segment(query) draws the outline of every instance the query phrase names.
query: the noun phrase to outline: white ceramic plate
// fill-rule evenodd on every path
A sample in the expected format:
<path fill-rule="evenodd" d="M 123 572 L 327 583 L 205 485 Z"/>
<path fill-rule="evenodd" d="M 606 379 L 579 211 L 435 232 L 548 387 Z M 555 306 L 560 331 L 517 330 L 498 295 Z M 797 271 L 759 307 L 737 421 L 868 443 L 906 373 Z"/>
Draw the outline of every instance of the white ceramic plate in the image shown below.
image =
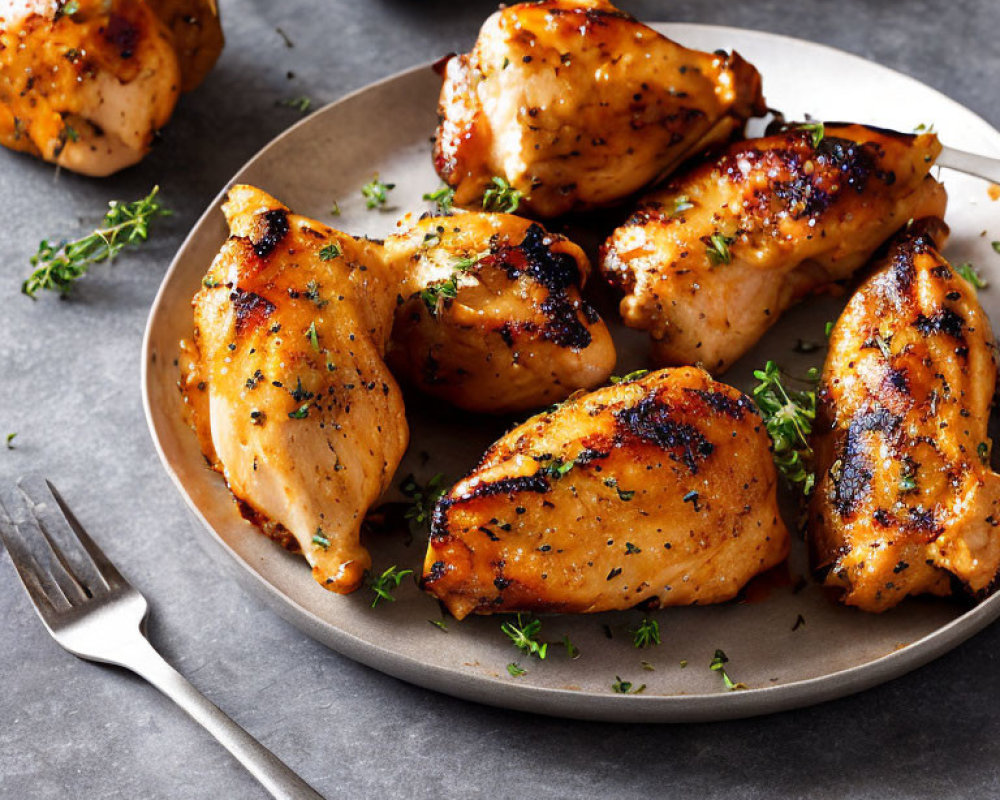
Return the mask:
<path fill-rule="evenodd" d="M 893 678 L 949 650 L 1000 615 L 1000 596 L 971 609 L 950 601 L 912 599 L 885 615 L 869 615 L 834 605 L 813 582 L 796 586 L 807 573 L 803 543 L 795 541 L 787 583 L 753 587 L 750 602 L 657 611 L 664 642 L 653 650 L 635 650 L 626 629 L 641 618 L 639 612 L 543 618 L 542 638 L 558 640 L 567 633 L 582 653 L 572 661 L 556 646 L 544 662 L 522 657 L 500 631 L 500 618 L 449 620 L 447 633 L 427 622 L 442 618 L 437 604 L 406 580 L 396 601 L 371 610 L 367 590 L 343 598 L 315 585 L 304 561 L 282 551 L 240 518 L 220 476 L 208 469 L 182 416 L 175 361 L 178 340 L 191 334 L 191 296 L 227 232 L 219 207 L 225 188 L 190 233 L 166 275 L 150 315 L 144 346 L 143 394 L 149 426 L 163 463 L 194 513 L 198 533 L 234 571 L 240 581 L 304 631 L 346 655 L 408 681 L 465 698 L 506 707 L 570 717 L 626 721 L 712 720 L 766 713 L 834 698 Z M 439 186 L 429 160 L 440 79 L 425 65 L 372 85 L 316 112 L 263 148 L 232 180 L 257 184 L 296 210 L 356 234 L 385 235 L 402 211 L 427 208 L 420 195 Z M 912 79 L 856 57 L 811 43 L 758 32 L 711 26 L 667 24 L 656 27 L 682 43 L 705 50 L 736 49 L 760 69 L 768 102 L 790 117 L 856 121 L 905 130 L 932 123 L 947 145 L 1000 157 L 1000 134 L 972 112 Z M 454 479 L 474 465 L 485 447 L 502 431 L 501 425 L 413 402 L 408 407 L 414 439 L 398 477 L 414 472 L 422 480 L 441 470 Z M 942 175 L 951 197 L 947 220 L 954 232 L 946 254 L 955 261 L 972 261 L 997 284 L 980 295 L 992 318 L 1000 321 L 1000 259 L 988 246 L 1000 233 L 985 182 L 946 171 Z M 804 357 L 791 349 L 799 338 L 823 341 L 824 322 L 835 319 L 845 297 L 809 301 L 790 312 L 725 379 L 746 390 L 752 386 L 751 370 L 770 357 L 796 371 L 821 362 L 823 352 Z M 383 535 L 367 540 L 377 568 L 395 564 L 419 570 L 425 542 Z M 643 365 L 646 337 L 615 325 L 620 374 Z M 397 186 L 391 194 L 393 211 L 366 211 L 358 189 L 376 173 Z M 709 664 L 717 647 L 728 653 L 730 675 L 752 688 L 728 693 Z M 615 677 L 647 686 L 643 694 L 624 696 L 611 691 Z M 515 660 L 529 673 L 512 679 L 505 668 Z M 343 213 L 336 220 L 329 212 L 335 199 Z"/>

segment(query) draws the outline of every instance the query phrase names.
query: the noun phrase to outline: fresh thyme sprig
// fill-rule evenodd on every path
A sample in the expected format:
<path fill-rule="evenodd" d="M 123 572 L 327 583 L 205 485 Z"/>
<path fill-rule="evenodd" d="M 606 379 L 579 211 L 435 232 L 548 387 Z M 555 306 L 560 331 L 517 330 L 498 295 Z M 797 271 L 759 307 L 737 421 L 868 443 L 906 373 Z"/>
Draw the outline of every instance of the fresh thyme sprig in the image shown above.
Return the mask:
<path fill-rule="evenodd" d="M 40 243 L 37 253 L 29 260 L 35 270 L 22 284 L 22 292 L 33 299 L 40 290 L 57 291 L 67 295 L 74 281 L 85 275 L 91 264 L 111 260 L 126 246 L 139 244 L 148 239 L 150 222 L 157 217 L 171 215 L 171 211 L 162 207 L 157 197 L 159 187 L 155 186 L 147 196 L 134 202 L 111 201 L 101 226 L 88 235 L 76 240 L 54 244 L 45 239 Z"/>
<path fill-rule="evenodd" d="M 510 621 L 504 622 L 501 626 L 501 631 L 511 639 L 512 643 L 526 655 L 533 655 L 540 659 L 546 659 L 548 643 L 539 641 L 537 637 L 541 629 L 541 621 L 536 618 L 524 618 L 518 613 L 516 623 Z"/>
<path fill-rule="evenodd" d="M 445 300 L 457 298 L 458 282 L 462 274 L 469 270 L 478 263 L 479 257 L 466 257 L 457 260 L 454 264 L 453 272 L 448 278 L 428 286 L 418 293 L 432 316 L 437 316 Z"/>
<path fill-rule="evenodd" d="M 717 649 L 709 666 L 710 670 L 719 672 L 723 679 L 724 684 L 727 690 L 744 690 L 750 688 L 745 684 L 732 681 L 725 668 L 725 665 L 729 660 L 725 653 L 721 649 Z"/>
<path fill-rule="evenodd" d="M 447 492 L 449 487 L 443 475 L 439 473 L 434 476 L 423 486 L 417 483 L 413 475 L 409 475 L 400 485 L 400 490 L 411 501 L 410 506 L 404 514 L 404 518 L 410 521 L 413 526 L 425 531 L 429 530 L 434 509 L 437 503 Z"/>
<path fill-rule="evenodd" d="M 726 236 L 720 233 L 716 232 L 709 237 L 709 241 L 706 247 L 706 253 L 710 261 L 713 265 L 728 264 L 732 262 L 732 256 L 729 246 L 736 241 L 735 237 Z"/>
<path fill-rule="evenodd" d="M 366 202 L 366 208 L 370 210 L 377 208 L 385 208 L 388 198 L 388 192 L 395 188 L 395 184 L 381 181 L 376 173 L 371 182 L 361 187 L 361 194 Z"/>
<path fill-rule="evenodd" d="M 370 606 L 375 609 L 380 600 L 386 600 L 390 602 L 395 602 L 394 591 L 408 575 L 414 574 L 412 569 L 398 570 L 394 564 L 378 576 L 370 575 L 368 585 L 375 595 Z"/>
<path fill-rule="evenodd" d="M 976 290 L 985 289 L 988 285 L 988 281 L 982 277 L 976 269 L 971 263 L 966 262 L 960 264 L 955 267 L 955 271 L 971 285 Z"/>
<path fill-rule="evenodd" d="M 452 210 L 454 199 L 455 189 L 447 185 L 443 185 L 433 192 L 425 193 L 422 197 L 423 200 L 435 203 L 441 213 L 446 214 Z"/>
<path fill-rule="evenodd" d="M 633 635 L 633 641 L 634 647 L 641 649 L 661 644 L 661 637 L 658 621 L 647 617 L 635 628 L 629 630 Z"/>
<path fill-rule="evenodd" d="M 797 126 L 798 130 L 806 131 L 810 133 L 811 143 L 812 147 L 816 148 L 824 138 L 825 134 L 825 126 L 823 122 L 816 121 L 803 123 Z"/>
<path fill-rule="evenodd" d="M 815 474 L 810 470 L 813 451 L 808 440 L 816 414 L 816 391 L 798 391 L 787 389 L 783 383 L 779 367 L 772 361 L 768 361 L 763 370 L 754 370 L 754 376 L 760 383 L 753 391 L 753 398 L 763 414 L 765 425 L 773 443 L 773 453 L 776 466 L 792 486 L 801 486 L 804 495 L 809 495 L 815 483 Z"/>
<path fill-rule="evenodd" d="M 482 208 L 487 211 L 510 213 L 516 212 L 523 197 L 523 192 L 513 188 L 504 177 L 494 176 L 491 180 L 492 185 L 483 192 Z"/>

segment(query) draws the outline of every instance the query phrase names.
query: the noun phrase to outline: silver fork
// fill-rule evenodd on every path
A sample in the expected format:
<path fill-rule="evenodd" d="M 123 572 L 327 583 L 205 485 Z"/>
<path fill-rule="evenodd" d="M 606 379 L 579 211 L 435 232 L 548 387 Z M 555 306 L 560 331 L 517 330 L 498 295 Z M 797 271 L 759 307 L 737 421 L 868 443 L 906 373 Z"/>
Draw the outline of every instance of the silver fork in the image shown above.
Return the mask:
<path fill-rule="evenodd" d="M 46 629 L 63 648 L 84 659 L 123 666 L 144 678 L 180 706 L 229 750 L 275 798 L 294 800 L 323 798 L 291 769 L 209 701 L 163 659 L 144 636 L 143 629 L 148 610 L 147 601 L 123 577 L 83 529 L 54 487 L 40 475 L 23 476 L 15 486 L 0 487 L 0 537 Z"/>

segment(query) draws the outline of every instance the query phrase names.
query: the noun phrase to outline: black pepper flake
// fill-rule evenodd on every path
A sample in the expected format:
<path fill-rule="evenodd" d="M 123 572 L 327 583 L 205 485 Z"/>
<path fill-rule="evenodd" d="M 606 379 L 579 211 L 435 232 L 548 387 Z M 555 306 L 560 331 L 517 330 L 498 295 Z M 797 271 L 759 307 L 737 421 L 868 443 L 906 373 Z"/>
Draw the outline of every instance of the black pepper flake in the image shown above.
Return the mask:
<path fill-rule="evenodd" d="M 605 580 L 609 581 L 621 574 L 622 569 L 617 567 L 612 569 Z"/>

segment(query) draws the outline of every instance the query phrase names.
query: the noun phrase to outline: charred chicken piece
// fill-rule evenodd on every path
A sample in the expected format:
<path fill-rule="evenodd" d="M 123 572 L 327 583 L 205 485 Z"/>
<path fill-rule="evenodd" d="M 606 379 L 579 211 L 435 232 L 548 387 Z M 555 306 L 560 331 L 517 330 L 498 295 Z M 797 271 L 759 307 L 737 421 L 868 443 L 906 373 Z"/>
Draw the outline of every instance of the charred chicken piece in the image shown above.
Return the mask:
<path fill-rule="evenodd" d="M 387 487 L 407 445 L 408 433 L 400 390 L 383 361 L 396 295 L 396 281 L 383 274 L 377 245 L 335 231 L 318 222 L 293 214 L 274 198 L 251 186 L 234 186 L 224 207 L 231 233 L 194 298 L 195 334 L 183 383 L 205 453 L 223 475 L 245 514 L 282 543 L 305 554 L 317 581 L 330 590 L 345 594 L 358 587 L 371 558 L 359 541 L 360 525 L 369 507 Z"/>
<path fill-rule="evenodd" d="M 938 220 L 926 220 L 899 236 L 877 269 L 851 299 L 833 331 L 822 378 L 816 447 L 819 482 L 810 508 L 809 533 L 814 567 L 826 576 L 826 585 L 843 589 L 842 602 L 869 611 L 885 611 L 914 593 L 951 594 L 953 582 L 981 595 L 995 581 L 1000 561 L 1000 477 L 990 469 L 987 423 L 996 380 L 996 355 L 992 330 L 972 288 L 937 251 L 946 229 Z"/>
<path fill-rule="evenodd" d="M 169 120 L 181 90 L 194 87 L 213 64 L 223 43 L 212 0 L 14 0 L 0 0 L 0 144 L 86 175 L 105 176 L 138 162 L 149 150 L 156 132 Z"/>
<path fill-rule="evenodd" d="M 882 243 L 911 218 L 943 215 L 946 204 L 945 189 L 928 174 L 941 148 L 934 134 L 908 135 L 857 125 L 810 126 L 732 145 L 717 159 L 696 167 L 644 200 L 626 223 L 614 231 L 602 249 L 600 267 L 607 279 L 625 293 L 620 307 L 626 325 L 651 333 L 653 361 L 659 365 L 700 364 L 718 375 L 757 342 L 787 308 L 808 293 L 849 276 L 867 261 Z"/>
<path fill-rule="evenodd" d="M 736 54 L 708 53 L 685 49 L 603 0 L 545 0 L 537 3 L 517 3 L 501 9 L 485 22 L 472 52 L 447 60 L 439 106 L 441 121 L 435 141 L 435 166 L 441 178 L 456 189 L 455 202 L 462 206 L 478 206 L 494 175 L 524 194 L 528 214 L 543 218 L 617 202 L 677 167 L 685 159 L 741 130 L 747 118 L 765 112 L 759 73 Z"/>
<path fill-rule="evenodd" d="M 486 454 L 479 466 L 442 497 L 435 510 L 422 585 L 456 616 L 514 611 L 595 612 L 637 606 L 702 604 L 730 600 L 751 577 L 785 559 L 790 541 L 776 503 L 776 474 L 765 429 L 752 401 L 734 388 L 715 382 L 699 368 L 665 370 L 573 397 L 556 410 L 533 417 L 501 438 Z"/>
<path fill-rule="evenodd" d="M 505 214 L 466 213 L 442 217 L 426 217 L 384 243 L 391 271 L 403 277 L 402 303 L 398 305 L 387 360 L 394 372 L 425 392 L 469 411 L 506 413 L 538 408 L 566 398 L 573 391 L 602 384 L 614 368 L 616 354 L 609 332 L 595 310 L 579 295 L 590 265 L 583 251 L 570 241 L 520 217 Z"/>

